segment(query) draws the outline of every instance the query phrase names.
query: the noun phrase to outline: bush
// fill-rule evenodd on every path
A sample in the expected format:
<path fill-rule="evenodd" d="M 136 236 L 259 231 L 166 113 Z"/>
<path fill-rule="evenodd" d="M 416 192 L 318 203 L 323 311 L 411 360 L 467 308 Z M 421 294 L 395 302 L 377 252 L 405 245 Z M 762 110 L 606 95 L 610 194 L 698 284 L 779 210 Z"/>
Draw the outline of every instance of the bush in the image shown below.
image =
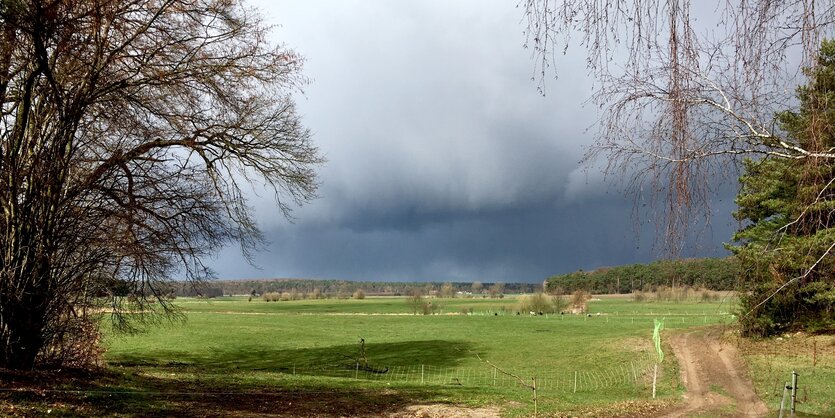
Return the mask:
<path fill-rule="evenodd" d="M 660 301 L 666 302 L 671 300 L 673 294 L 670 288 L 666 286 L 659 286 L 655 292 L 655 300 Z"/>
<path fill-rule="evenodd" d="M 451 282 L 445 282 L 441 287 L 440 292 L 440 296 L 443 298 L 454 298 L 455 296 L 455 289 Z"/>
<path fill-rule="evenodd" d="M 590 293 L 583 290 L 578 290 L 573 293 L 571 298 L 571 302 L 573 306 L 578 307 L 585 304 L 591 297 Z"/>
<path fill-rule="evenodd" d="M 352 296 L 355 299 L 365 299 L 365 294 L 364 290 L 360 289 L 359 289 L 355 291 Z"/>
<path fill-rule="evenodd" d="M 704 289 L 700 291 L 698 292 L 700 295 L 700 300 L 703 302 L 714 302 L 720 300 L 720 293 L 715 291 Z"/>
<path fill-rule="evenodd" d="M 633 301 L 638 302 L 643 302 L 647 300 L 646 294 L 642 291 L 638 290 L 638 291 L 633 292 L 632 297 Z"/>
<path fill-rule="evenodd" d="M 414 315 L 417 315 L 420 310 L 422 310 L 423 306 L 425 305 L 423 296 L 419 290 L 412 290 L 410 296 L 406 300 L 407 305 L 410 307 Z"/>
<path fill-rule="evenodd" d="M 277 292 L 267 292 L 263 294 L 262 295 L 262 300 L 269 302 L 274 302 L 280 300 L 281 296 L 281 294 Z"/>
<path fill-rule="evenodd" d="M 47 349 L 42 352 L 39 361 L 39 366 L 52 367 L 88 368 L 101 365 L 101 359 L 105 350 L 100 343 L 102 337 L 96 320 L 87 316 L 85 312 L 82 316 L 70 318 L 64 325 L 63 331 L 52 336 L 47 345 Z"/>
<path fill-rule="evenodd" d="M 541 313 L 555 313 L 561 311 L 564 306 L 563 301 L 559 296 L 550 296 L 540 292 L 534 294 L 521 296 L 518 303 L 518 311 L 524 313 L 530 312 Z"/>

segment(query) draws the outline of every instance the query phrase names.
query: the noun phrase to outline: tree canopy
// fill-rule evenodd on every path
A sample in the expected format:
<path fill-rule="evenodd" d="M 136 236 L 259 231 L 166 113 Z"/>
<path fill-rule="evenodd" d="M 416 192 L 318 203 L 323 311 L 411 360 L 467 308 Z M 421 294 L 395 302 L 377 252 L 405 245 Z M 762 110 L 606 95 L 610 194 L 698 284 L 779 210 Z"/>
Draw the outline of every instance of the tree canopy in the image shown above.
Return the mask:
<path fill-rule="evenodd" d="M 596 140 L 587 155 L 587 162 L 602 157 L 610 178 L 623 179 L 628 190 L 651 207 L 651 214 L 661 233 L 660 248 L 667 255 L 679 256 L 689 231 L 698 232 L 709 223 L 711 198 L 719 180 L 733 178 L 738 174 L 738 156 L 769 155 L 785 158 L 835 158 L 835 152 L 806 148 L 775 123 L 775 115 L 793 102 L 792 89 L 803 82 L 799 67 L 815 67 L 821 39 L 835 32 L 835 10 L 829 0 L 731 1 L 650 0 L 646 1 L 527 0 L 520 3 L 526 10 L 528 42 L 537 59 L 537 71 L 544 87 L 550 67 L 559 67 L 559 55 L 573 42 L 587 51 L 587 65 L 597 84 L 591 101 L 601 108 Z"/>
<path fill-rule="evenodd" d="M 735 249 L 746 272 L 743 329 L 752 333 L 766 333 L 802 324 L 831 328 L 832 296 L 830 267 L 835 236 L 830 228 L 833 209 L 830 192 L 835 181 L 832 104 L 832 44 L 822 40 L 835 34 L 835 8 L 830 1 L 810 0 L 693 2 L 686 0 L 610 1 L 565 0 L 525 1 L 530 46 L 534 50 L 543 83 L 547 67 L 557 63 L 555 52 L 567 47 L 573 36 L 588 52 L 588 69 L 599 81 L 593 100 L 602 110 L 597 138 L 586 159 L 605 158 L 606 172 L 627 179 L 627 187 L 637 198 L 649 202 L 663 236 L 661 251 L 678 257 L 692 228 L 710 226 L 711 197 L 721 180 L 738 176 L 740 168 L 744 170 L 737 218 L 750 223 L 734 237 L 741 246 Z M 794 89 L 805 82 L 808 75 L 809 84 L 794 93 Z M 771 308 L 779 314 L 760 314 Z M 797 112 L 785 110 L 799 105 Z"/>
<path fill-rule="evenodd" d="M 639 291 L 651 291 L 663 286 L 704 288 L 712 290 L 732 290 L 737 289 L 740 271 L 738 261 L 733 257 L 727 258 L 714 258 L 671 260 L 661 260 L 647 264 L 638 264 L 601 268 L 590 271 L 581 271 L 553 276 L 545 280 L 544 287 L 547 292 L 563 294 L 581 290 L 595 294 L 618 293 L 629 293 Z"/>
<path fill-rule="evenodd" d="M 212 276 L 202 260 L 232 240 L 238 242 L 246 254 L 262 240 L 247 204 L 247 183 L 263 183 L 275 193 L 278 213 L 287 214 L 293 202 L 302 203 L 314 197 L 317 184 L 313 168 L 322 161 L 296 111 L 290 93 L 307 81 L 300 74 L 302 58 L 290 49 L 268 43 L 268 31 L 255 12 L 236 0 L 126 0 L 54 1 L 2 0 L 0 4 L 0 255 L 0 367 L 28 369 L 37 364 L 79 362 L 77 347 L 95 343 L 96 320 L 89 315 L 106 307 L 120 326 L 128 326 L 122 313 L 169 307 L 159 291 L 161 282 L 176 276 L 196 280 Z"/>
<path fill-rule="evenodd" d="M 738 245 L 730 247 L 741 261 L 748 289 L 754 290 L 743 298 L 741 322 L 745 333 L 763 335 L 798 327 L 820 330 L 835 328 L 835 260 L 832 256 L 835 239 L 835 186 L 835 160 L 823 157 L 798 159 L 786 158 L 766 158 L 759 160 L 746 159 L 744 172 L 740 179 L 741 190 L 735 202 L 739 207 L 734 216 L 746 225 L 733 236 Z M 800 108 L 779 113 L 778 120 L 782 128 L 800 147 L 822 153 L 835 149 L 835 41 L 823 41 L 816 67 L 808 70 L 809 83 L 796 89 Z"/>

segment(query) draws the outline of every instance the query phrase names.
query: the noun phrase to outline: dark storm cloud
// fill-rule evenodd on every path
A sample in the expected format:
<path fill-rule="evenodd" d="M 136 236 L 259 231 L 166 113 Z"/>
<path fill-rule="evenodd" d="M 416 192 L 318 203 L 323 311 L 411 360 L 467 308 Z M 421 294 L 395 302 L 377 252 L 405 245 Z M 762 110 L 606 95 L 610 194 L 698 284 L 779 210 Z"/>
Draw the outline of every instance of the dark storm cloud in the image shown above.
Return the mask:
<path fill-rule="evenodd" d="M 548 81 L 545 98 L 537 92 L 530 52 L 524 49 L 520 11 L 505 1 L 438 1 L 398 2 L 365 0 L 332 2 L 262 2 L 268 21 L 281 24 L 274 37 L 302 53 L 308 60 L 305 71 L 314 81 L 298 99 L 299 107 L 328 163 L 321 169 L 321 199 L 296 210 L 293 224 L 280 217 L 270 199 L 254 198 L 258 219 L 271 244 L 255 257 L 262 271 L 247 266 L 234 248 L 226 249 L 213 264 L 220 277 L 321 277 L 358 279 L 536 281 L 554 273 L 651 259 L 652 228 L 642 228 L 638 242 L 631 213 L 632 203 L 605 184 L 598 169 L 583 171 L 577 163 L 592 138 L 585 130 L 597 119 L 596 109 L 581 106 L 592 92 L 591 81 L 585 75 L 583 56 L 571 52 L 560 60 L 560 79 Z M 723 235 L 702 253 L 712 254 Z"/>
<path fill-rule="evenodd" d="M 555 273 L 629 263 L 651 261 L 653 254 L 653 225 L 651 219 L 645 219 L 642 229 L 630 216 L 621 197 L 610 197 L 580 204 L 556 205 L 544 203 L 509 209 L 471 212 L 465 215 L 451 213 L 418 220 L 408 219 L 393 223 L 391 228 L 357 229 L 350 226 L 308 225 L 287 229 L 278 234 L 282 239 L 274 242 L 269 253 L 261 253 L 256 261 L 264 267 L 262 274 L 248 274 L 247 277 L 305 277 L 394 280 L 447 280 L 518 281 L 537 282 Z M 716 225 L 706 232 L 705 242 L 726 241 L 729 233 L 728 225 Z M 724 255 L 720 247 L 712 246 L 694 249 L 701 255 Z M 225 277 L 240 277 L 235 270 L 221 270 Z"/>

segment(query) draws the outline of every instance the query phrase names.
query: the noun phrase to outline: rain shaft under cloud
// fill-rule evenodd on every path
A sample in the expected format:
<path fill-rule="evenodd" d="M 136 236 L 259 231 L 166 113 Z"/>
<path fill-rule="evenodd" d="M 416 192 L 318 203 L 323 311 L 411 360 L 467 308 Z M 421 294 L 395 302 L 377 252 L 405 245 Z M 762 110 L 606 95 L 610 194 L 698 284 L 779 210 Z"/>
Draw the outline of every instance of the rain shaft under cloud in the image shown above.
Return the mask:
<path fill-rule="evenodd" d="M 593 91 L 581 52 L 571 50 L 558 61 L 560 78 L 546 80 L 545 97 L 538 92 L 530 51 L 524 49 L 522 11 L 503 1 L 442 1 L 396 2 L 362 0 L 333 2 L 261 2 L 256 4 L 277 27 L 272 35 L 307 57 L 305 72 L 313 81 L 297 99 L 306 123 L 328 162 L 321 170 L 320 199 L 294 212 L 295 222 L 284 221 L 268 197 L 256 197 L 252 201 L 269 244 L 254 257 L 261 270 L 248 266 L 236 248 L 228 248 L 211 264 L 221 278 L 284 277 L 318 277 L 371 280 L 541 281 L 546 276 L 567 271 L 652 260 L 653 221 L 644 215 L 640 226 L 632 216 L 635 202 L 601 180 L 599 169 L 584 170 L 578 163 L 591 140 L 598 109 L 585 103 Z M 727 199 L 693 255 L 725 255 L 720 242 L 728 241 L 732 230 Z"/>

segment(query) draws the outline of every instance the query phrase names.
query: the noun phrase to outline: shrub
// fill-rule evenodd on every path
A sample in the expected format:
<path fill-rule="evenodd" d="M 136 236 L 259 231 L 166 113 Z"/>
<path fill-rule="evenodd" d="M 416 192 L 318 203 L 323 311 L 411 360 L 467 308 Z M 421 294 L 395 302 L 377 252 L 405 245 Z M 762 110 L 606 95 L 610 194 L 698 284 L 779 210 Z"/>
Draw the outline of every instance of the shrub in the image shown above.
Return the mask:
<path fill-rule="evenodd" d="M 568 300 L 564 296 L 560 295 L 552 295 L 551 300 L 553 308 L 553 312 L 556 313 L 565 311 L 568 306 Z"/>
<path fill-rule="evenodd" d="M 571 308 L 572 312 L 577 313 L 585 313 L 587 310 L 587 302 L 591 297 L 590 293 L 582 290 L 577 290 L 572 294 L 571 299 Z"/>
<path fill-rule="evenodd" d="M 720 296 L 719 292 L 714 291 L 705 289 L 699 292 L 700 294 L 700 300 L 703 302 L 714 302 L 719 300 Z"/>
<path fill-rule="evenodd" d="M 440 293 L 440 297 L 445 298 L 454 298 L 455 296 L 455 289 L 451 282 L 446 282 L 441 286 Z"/>
<path fill-rule="evenodd" d="M 633 301 L 638 302 L 642 302 L 646 301 L 646 294 L 642 291 L 638 290 L 633 292 L 632 297 Z"/>
<path fill-rule="evenodd" d="M 561 298 L 554 296 L 550 296 L 540 292 L 534 294 L 521 296 L 518 303 L 518 311 L 524 313 L 530 312 L 541 313 L 552 313 L 559 312 L 563 306 Z"/>
<path fill-rule="evenodd" d="M 102 337 L 98 327 L 98 322 L 83 312 L 81 316 L 70 318 L 65 331 L 52 336 L 49 342 L 49 348 L 43 351 L 39 362 L 42 366 L 53 367 L 87 368 L 101 365 L 101 359 L 105 350 L 100 343 Z"/>
<path fill-rule="evenodd" d="M 419 290 L 412 290 L 410 296 L 406 300 L 407 305 L 411 308 L 414 315 L 417 315 L 419 310 L 421 310 L 424 304 L 424 300 L 422 295 Z"/>
<path fill-rule="evenodd" d="M 670 301 L 673 295 L 672 291 L 669 287 L 665 286 L 659 286 L 655 292 L 655 297 L 657 301 Z"/>
<path fill-rule="evenodd" d="M 363 289 L 359 289 L 355 291 L 352 296 L 355 299 L 364 299 L 365 297 L 365 293 Z"/>
<path fill-rule="evenodd" d="M 271 302 L 277 301 L 281 298 L 281 294 L 277 292 L 267 292 L 263 294 L 262 293 L 262 298 L 264 301 Z"/>
<path fill-rule="evenodd" d="M 573 306 L 578 307 L 585 304 L 591 297 L 589 293 L 583 290 L 576 290 L 572 295 L 571 302 Z"/>

